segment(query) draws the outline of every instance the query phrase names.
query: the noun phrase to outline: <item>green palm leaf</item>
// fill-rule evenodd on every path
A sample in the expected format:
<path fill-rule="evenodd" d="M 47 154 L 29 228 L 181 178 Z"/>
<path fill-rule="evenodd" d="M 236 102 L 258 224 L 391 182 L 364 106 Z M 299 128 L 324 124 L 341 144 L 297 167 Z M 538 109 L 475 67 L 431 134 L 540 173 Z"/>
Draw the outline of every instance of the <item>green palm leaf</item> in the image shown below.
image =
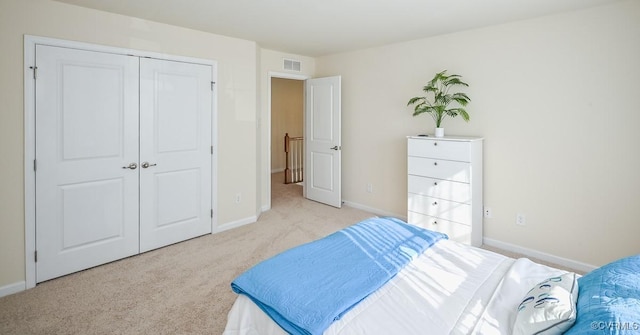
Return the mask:
<path fill-rule="evenodd" d="M 461 116 L 464 120 L 468 122 L 470 118 L 468 113 L 464 107 L 471 101 L 468 95 L 462 92 L 449 93 L 449 90 L 455 87 L 468 87 L 469 85 L 461 80 L 462 76 L 455 74 L 447 75 L 445 70 L 436 74 L 423 88 L 425 95 L 411 98 L 406 106 L 414 105 L 414 116 L 427 113 L 434 119 L 437 127 L 440 127 L 442 121 L 446 116 L 453 117 Z M 448 108 L 449 104 L 456 102 L 460 107 Z M 430 100 L 429 94 L 433 96 Z"/>

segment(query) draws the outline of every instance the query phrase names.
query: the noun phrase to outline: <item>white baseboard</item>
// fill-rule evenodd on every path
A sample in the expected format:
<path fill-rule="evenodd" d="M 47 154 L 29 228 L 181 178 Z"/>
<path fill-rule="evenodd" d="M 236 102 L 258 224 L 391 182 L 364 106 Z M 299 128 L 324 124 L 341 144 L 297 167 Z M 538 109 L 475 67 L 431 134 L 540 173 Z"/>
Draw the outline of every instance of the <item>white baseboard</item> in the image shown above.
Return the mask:
<path fill-rule="evenodd" d="M 283 168 L 277 168 L 275 169 L 271 169 L 271 174 L 276 173 L 283 172 L 286 170 Z"/>
<path fill-rule="evenodd" d="M 6 296 L 26 290 L 26 282 L 24 281 L 23 281 L 11 284 L 0 287 L 0 297 L 2 297 Z"/>
<path fill-rule="evenodd" d="M 535 250 L 504 242 L 488 238 L 483 238 L 483 243 L 487 245 L 507 251 L 513 252 L 525 255 L 529 257 L 536 258 L 548 262 L 560 265 L 572 269 L 584 272 L 585 273 L 589 272 L 597 268 L 597 266 L 561 257 Z"/>
<path fill-rule="evenodd" d="M 257 216 L 253 216 L 239 220 L 230 222 L 217 226 L 212 233 L 217 233 L 231 229 L 257 222 Z"/>
<path fill-rule="evenodd" d="M 407 220 L 406 213 L 403 215 L 398 214 L 389 212 L 379 209 L 367 206 L 361 204 L 348 201 L 344 200 L 343 203 L 345 205 L 354 208 L 369 212 L 379 216 L 386 216 L 395 217 L 399 219 L 401 219 L 405 221 Z"/>

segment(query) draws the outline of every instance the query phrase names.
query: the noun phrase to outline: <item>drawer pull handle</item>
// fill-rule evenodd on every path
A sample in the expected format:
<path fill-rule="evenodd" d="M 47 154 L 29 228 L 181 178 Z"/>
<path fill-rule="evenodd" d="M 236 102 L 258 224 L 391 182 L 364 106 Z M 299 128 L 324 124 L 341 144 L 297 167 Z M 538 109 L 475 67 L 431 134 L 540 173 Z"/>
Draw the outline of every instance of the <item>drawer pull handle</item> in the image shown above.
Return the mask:
<path fill-rule="evenodd" d="M 437 221 L 433 221 L 433 224 L 436 225 L 439 223 Z"/>
<path fill-rule="evenodd" d="M 439 204 L 437 202 L 433 202 L 434 207 L 435 206 Z"/>
<path fill-rule="evenodd" d="M 437 146 L 439 144 L 436 142 L 434 142 L 434 146 Z"/>
<path fill-rule="evenodd" d="M 434 182 L 434 186 L 437 186 L 439 184 L 436 182 Z"/>
<path fill-rule="evenodd" d="M 434 162 L 434 165 L 437 166 L 439 164 L 436 162 Z"/>

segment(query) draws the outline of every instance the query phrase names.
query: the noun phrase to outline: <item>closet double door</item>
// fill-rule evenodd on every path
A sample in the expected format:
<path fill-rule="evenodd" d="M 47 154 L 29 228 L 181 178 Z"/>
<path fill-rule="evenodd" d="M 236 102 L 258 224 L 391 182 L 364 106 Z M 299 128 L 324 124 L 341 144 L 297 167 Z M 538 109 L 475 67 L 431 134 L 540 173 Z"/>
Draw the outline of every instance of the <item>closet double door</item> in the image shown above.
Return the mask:
<path fill-rule="evenodd" d="M 180 62 L 43 45 L 36 46 L 36 256 L 36 281 L 39 282 L 157 248 L 211 232 L 212 212 L 212 141 L 212 65 Z"/>

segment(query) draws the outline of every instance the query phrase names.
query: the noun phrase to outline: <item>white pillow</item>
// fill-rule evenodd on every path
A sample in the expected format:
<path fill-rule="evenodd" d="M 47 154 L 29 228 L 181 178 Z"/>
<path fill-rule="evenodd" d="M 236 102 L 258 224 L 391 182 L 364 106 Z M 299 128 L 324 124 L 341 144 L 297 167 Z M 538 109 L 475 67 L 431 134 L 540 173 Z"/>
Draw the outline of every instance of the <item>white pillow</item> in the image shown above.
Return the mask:
<path fill-rule="evenodd" d="M 518 307 L 516 312 L 517 314 L 513 329 L 513 335 L 552 334 L 561 334 L 567 330 L 575 323 L 576 315 L 576 304 L 578 292 L 578 286 L 576 274 L 571 272 L 557 277 L 551 277 L 539 283 L 535 286 L 527 293 Z"/>

